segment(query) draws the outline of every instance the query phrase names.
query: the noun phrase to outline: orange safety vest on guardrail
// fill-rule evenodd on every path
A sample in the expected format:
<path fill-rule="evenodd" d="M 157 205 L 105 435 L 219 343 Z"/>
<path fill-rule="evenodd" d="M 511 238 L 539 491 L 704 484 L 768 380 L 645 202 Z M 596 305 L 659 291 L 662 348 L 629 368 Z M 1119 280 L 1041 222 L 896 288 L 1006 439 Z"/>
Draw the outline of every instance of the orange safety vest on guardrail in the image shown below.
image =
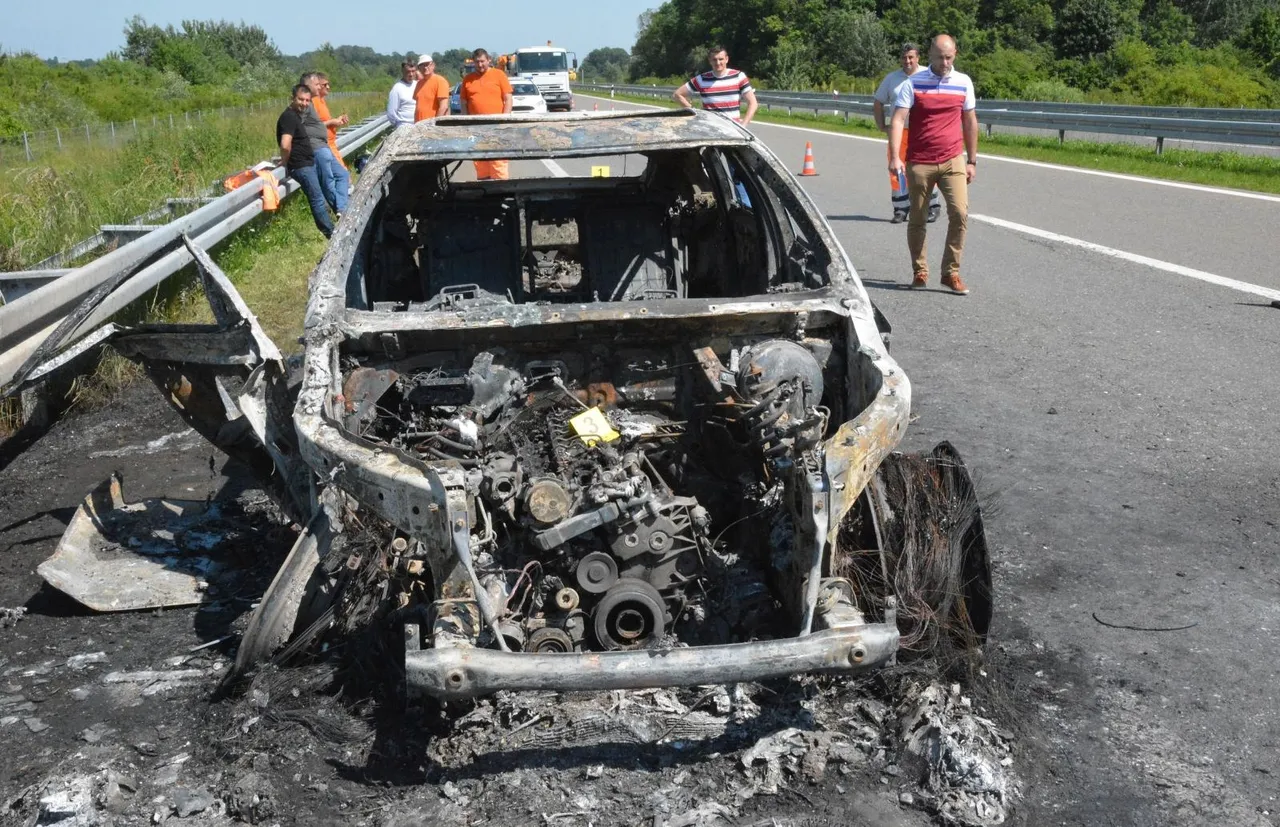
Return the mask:
<path fill-rule="evenodd" d="M 276 179 L 271 171 L 272 167 L 269 163 L 244 170 L 223 180 L 223 186 L 226 191 L 230 192 L 252 182 L 258 178 L 262 178 L 264 182 L 261 195 L 263 204 L 263 210 L 268 212 L 277 210 L 280 202 Z"/>

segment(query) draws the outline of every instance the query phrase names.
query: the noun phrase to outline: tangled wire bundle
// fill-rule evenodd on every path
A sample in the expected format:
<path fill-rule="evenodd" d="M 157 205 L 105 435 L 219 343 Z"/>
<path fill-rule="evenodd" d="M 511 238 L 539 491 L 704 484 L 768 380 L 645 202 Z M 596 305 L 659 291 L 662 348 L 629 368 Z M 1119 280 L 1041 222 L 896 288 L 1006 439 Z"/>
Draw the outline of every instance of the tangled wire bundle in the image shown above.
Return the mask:
<path fill-rule="evenodd" d="M 865 507 L 852 510 L 842 526 L 833 573 L 853 580 L 865 612 L 883 618 L 885 595 L 897 596 L 901 650 L 917 654 L 941 654 L 948 647 L 965 652 L 977 646 L 986 635 L 991 615 L 990 569 L 980 505 L 964 463 L 949 443 L 941 443 L 930 455 L 892 453 L 882 464 L 868 490 L 868 500 L 874 512 L 884 553 L 866 550 L 870 515 Z"/>

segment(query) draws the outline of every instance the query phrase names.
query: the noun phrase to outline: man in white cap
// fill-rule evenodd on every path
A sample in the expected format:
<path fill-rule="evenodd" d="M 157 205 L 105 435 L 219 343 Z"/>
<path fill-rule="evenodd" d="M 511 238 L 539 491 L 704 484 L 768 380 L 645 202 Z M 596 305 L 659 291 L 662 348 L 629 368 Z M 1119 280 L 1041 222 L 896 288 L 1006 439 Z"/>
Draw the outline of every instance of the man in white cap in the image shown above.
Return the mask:
<path fill-rule="evenodd" d="M 416 104 L 414 122 L 447 115 L 449 107 L 449 88 L 446 79 L 435 72 L 435 64 L 431 52 L 424 52 L 419 57 L 417 67 L 419 78 L 414 93 Z"/>
<path fill-rule="evenodd" d="M 402 64 L 402 79 L 393 86 L 389 94 L 386 112 L 388 118 L 394 128 L 414 123 L 415 104 L 414 91 L 417 80 L 416 62 L 412 60 L 405 60 Z"/>

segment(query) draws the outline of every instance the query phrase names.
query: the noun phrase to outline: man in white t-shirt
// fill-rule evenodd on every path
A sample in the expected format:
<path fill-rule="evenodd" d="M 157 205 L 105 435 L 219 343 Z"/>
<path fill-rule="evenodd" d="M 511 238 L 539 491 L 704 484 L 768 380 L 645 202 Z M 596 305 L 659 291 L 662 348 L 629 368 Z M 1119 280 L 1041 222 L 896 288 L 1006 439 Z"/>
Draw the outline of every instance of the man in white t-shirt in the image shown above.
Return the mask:
<path fill-rule="evenodd" d="M 895 107 L 894 103 L 900 86 L 922 69 L 919 65 L 919 48 L 913 43 L 907 42 L 900 49 L 900 69 L 891 73 L 884 78 L 874 94 L 873 113 L 877 128 L 887 134 Z M 902 223 L 908 219 L 910 201 L 905 174 L 898 175 L 890 174 L 892 216 L 891 223 Z M 937 188 L 931 191 L 927 222 L 932 224 L 940 215 L 940 204 Z M 904 162 L 907 143 L 907 129 L 904 125 L 902 148 Z"/>
<path fill-rule="evenodd" d="M 415 121 L 416 102 L 414 94 L 418 78 L 416 62 L 409 60 L 402 62 L 402 79 L 396 82 L 389 93 L 386 114 L 392 125 L 393 129 L 406 125 L 412 125 Z"/>

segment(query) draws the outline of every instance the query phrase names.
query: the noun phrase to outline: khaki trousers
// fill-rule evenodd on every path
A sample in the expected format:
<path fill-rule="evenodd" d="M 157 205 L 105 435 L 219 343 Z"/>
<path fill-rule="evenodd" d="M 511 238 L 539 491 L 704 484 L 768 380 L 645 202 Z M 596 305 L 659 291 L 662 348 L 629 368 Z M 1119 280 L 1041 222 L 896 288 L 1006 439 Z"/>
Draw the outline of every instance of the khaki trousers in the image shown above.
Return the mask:
<path fill-rule="evenodd" d="M 964 155 L 960 154 L 942 164 L 907 164 L 907 175 L 910 198 L 910 209 L 907 236 L 914 274 L 929 273 L 925 247 L 927 210 L 931 190 L 936 184 L 947 204 L 948 223 L 945 249 L 942 257 L 941 276 L 958 275 L 967 227 L 968 201 Z"/>

